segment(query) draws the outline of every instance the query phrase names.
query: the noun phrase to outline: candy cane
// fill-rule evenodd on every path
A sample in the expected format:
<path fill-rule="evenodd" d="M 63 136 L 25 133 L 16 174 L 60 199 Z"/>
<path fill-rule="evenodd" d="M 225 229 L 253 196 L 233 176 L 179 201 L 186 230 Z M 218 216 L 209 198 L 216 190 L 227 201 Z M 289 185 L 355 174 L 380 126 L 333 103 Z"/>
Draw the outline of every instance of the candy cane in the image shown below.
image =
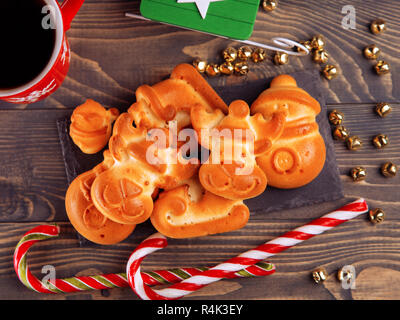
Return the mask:
<path fill-rule="evenodd" d="M 140 298 L 148 300 L 167 300 L 178 299 L 187 295 L 209 284 L 224 278 L 237 271 L 253 265 L 258 262 L 275 255 L 319 234 L 323 233 L 344 222 L 354 218 L 368 211 L 368 207 L 364 199 L 358 199 L 358 200 L 292 231 L 286 233 L 282 236 L 265 243 L 252 250 L 243 253 L 238 256 L 207 270 L 200 274 L 187 279 L 181 282 L 161 290 L 154 290 L 145 284 L 141 275 L 140 268 L 140 264 L 146 256 L 166 246 L 166 239 L 158 233 L 148 238 L 133 252 L 128 261 L 127 266 L 127 278 L 131 287 Z"/>
<path fill-rule="evenodd" d="M 124 287 L 130 287 L 125 273 L 107 274 L 91 276 L 84 276 L 61 279 L 55 279 L 44 283 L 32 275 L 27 264 L 27 253 L 30 247 L 36 242 L 57 237 L 60 232 L 60 228 L 55 225 L 40 225 L 27 232 L 21 239 L 17 245 L 14 254 L 14 268 L 21 282 L 29 288 L 37 292 L 44 293 L 57 293 L 76 292 L 88 290 L 97 290 Z M 161 270 L 141 273 L 143 280 L 146 285 L 151 286 L 155 285 L 176 283 L 201 273 L 209 268 L 204 267 L 200 268 L 177 268 L 169 270 Z M 275 270 L 274 265 L 267 263 L 260 263 L 255 266 L 236 272 L 232 278 L 241 277 L 251 277 L 272 274 Z"/>

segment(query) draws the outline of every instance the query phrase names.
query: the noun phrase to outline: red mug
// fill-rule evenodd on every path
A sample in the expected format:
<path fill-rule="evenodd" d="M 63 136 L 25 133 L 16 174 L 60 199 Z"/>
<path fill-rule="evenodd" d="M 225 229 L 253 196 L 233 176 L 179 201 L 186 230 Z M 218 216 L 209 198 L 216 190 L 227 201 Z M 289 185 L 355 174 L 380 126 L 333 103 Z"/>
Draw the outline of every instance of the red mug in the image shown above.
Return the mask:
<path fill-rule="evenodd" d="M 85 0 L 64 0 L 60 6 L 56 0 L 43 0 L 53 10 L 50 10 L 54 18 L 55 34 L 55 45 L 51 57 L 46 66 L 35 78 L 27 83 L 12 89 L 0 89 L 0 99 L 11 103 L 24 104 L 33 103 L 45 98 L 54 92 L 59 88 L 66 76 L 70 65 L 70 48 L 65 33 L 70 28 L 70 24 Z"/>

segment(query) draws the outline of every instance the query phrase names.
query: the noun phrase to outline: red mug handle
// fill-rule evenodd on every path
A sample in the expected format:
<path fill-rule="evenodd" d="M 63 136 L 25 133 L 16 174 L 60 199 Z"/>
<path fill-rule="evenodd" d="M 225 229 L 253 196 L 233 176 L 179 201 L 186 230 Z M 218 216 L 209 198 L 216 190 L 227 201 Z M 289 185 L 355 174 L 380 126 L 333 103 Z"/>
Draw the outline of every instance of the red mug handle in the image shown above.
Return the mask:
<path fill-rule="evenodd" d="M 63 18 L 64 25 L 64 29 L 65 31 L 69 30 L 71 22 L 81 7 L 84 1 L 85 0 L 64 0 L 62 4 L 61 5 L 61 10 Z"/>

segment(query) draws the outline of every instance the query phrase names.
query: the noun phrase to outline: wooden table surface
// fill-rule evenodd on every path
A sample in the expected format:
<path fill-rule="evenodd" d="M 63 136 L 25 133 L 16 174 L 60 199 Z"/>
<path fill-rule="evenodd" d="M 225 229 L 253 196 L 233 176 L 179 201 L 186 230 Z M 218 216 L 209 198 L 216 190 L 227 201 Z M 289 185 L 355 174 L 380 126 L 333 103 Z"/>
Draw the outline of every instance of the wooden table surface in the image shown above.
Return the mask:
<path fill-rule="evenodd" d="M 342 74 L 332 81 L 322 80 L 327 96 L 328 110 L 339 109 L 345 114 L 345 126 L 365 142 L 363 148 L 356 152 L 348 151 L 342 143 L 334 144 L 346 198 L 339 201 L 268 214 L 254 213 L 246 227 L 236 232 L 187 240 L 171 240 L 168 247 L 145 260 L 143 269 L 214 265 L 307 222 L 311 215 L 316 218 L 358 197 L 364 197 L 372 208 L 382 207 L 388 215 L 384 223 L 374 226 L 363 216 L 312 239 L 273 258 L 277 271 L 274 275 L 260 279 L 223 280 L 191 295 L 186 299 L 400 299 L 400 177 L 384 178 L 378 171 L 384 161 L 400 162 L 400 68 L 400 6 L 397 0 L 371 1 L 281 0 L 278 9 L 270 14 L 259 10 L 252 40 L 264 42 L 277 35 L 297 40 L 306 40 L 319 33 L 325 36 L 331 63 L 338 65 Z M 87 0 L 67 33 L 72 51 L 71 69 L 61 88 L 46 100 L 30 105 L 12 105 L 0 101 L 0 299 L 137 299 L 130 289 L 112 289 L 107 294 L 96 292 L 54 295 L 37 294 L 24 287 L 15 276 L 12 263 L 13 249 L 24 232 L 37 225 L 56 221 L 63 227 L 60 238 L 34 245 L 27 259 L 34 274 L 41 278 L 42 265 L 54 265 L 58 277 L 123 271 L 129 254 L 153 230 L 150 224 L 139 225 L 132 241 L 112 246 L 79 247 L 75 232 L 66 217 L 64 202 L 67 183 L 56 126 L 57 119 L 70 115 L 74 108 L 90 97 L 105 105 L 125 109 L 135 100 L 134 91 L 141 83 L 153 84 L 168 76 L 174 66 L 183 62 L 191 62 L 196 56 L 216 62 L 222 49 L 236 42 L 152 22 L 138 21 L 124 16 L 125 12 L 138 12 L 139 1 L 119 0 Z M 247 79 L 255 79 L 302 70 L 319 68 L 309 57 L 291 58 L 288 65 L 277 67 L 270 60 L 252 67 Z M 373 42 L 382 49 L 382 55 L 391 65 L 391 74 L 380 77 L 373 72 L 372 63 L 362 56 L 362 49 Z M 356 289 L 344 290 L 336 279 L 336 272 L 340 267 L 351 264 L 356 268 Z M 342 7 L 351 4 L 356 9 L 356 30 L 341 28 Z M 355 165 L 364 165 L 368 171 L 367 180 L 357 183 L 352 182 L 347 173 Z M 376 18 L 385 18 L 389 29 L 377 37 L 369 32 L 369 23 Z M 387 118 L 381 119 L 373 112 L 374 104 L 383 101 L 391 102 L 394 110 Z M 378 151 L 370 143 L 372 135 L 383 132 L 390 137 L 390 145 Z M 317 285 L 311 279 L 311 270 L 324 265 L 330 275 L 323 284 Z M 211 85 L 226 85 L 242 82 L 244 78 L 233 76 L 210 79 Z"/>

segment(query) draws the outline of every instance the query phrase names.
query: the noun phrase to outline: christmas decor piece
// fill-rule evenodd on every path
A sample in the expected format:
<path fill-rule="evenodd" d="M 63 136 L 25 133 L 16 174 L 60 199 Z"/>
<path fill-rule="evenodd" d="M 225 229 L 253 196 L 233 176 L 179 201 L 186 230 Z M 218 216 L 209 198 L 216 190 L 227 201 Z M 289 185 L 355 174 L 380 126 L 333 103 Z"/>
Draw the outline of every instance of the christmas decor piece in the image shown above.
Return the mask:
<path fill-rule="evenodd" d="M 237 49 L 236 49 L 232 47 L 228 47 L 222 52 L 222 56 L 225 61 L 228 62 L 233 62 L 237 59 L 238 55 Z"/>
<path fill-rule="evenodd" d="M 344 266 L 338 270 L 337 277 L 340 282 L 345 282 L 349 284 L 356 279 L 355 278 L 354 270 L 352 270 L 346 266 Z"/>
<path fill-rule="evenodd" d="M 200 73 L 204 73 L 206 71 L 207 65 L 208 65 L 206 61 L 198 59 L 194 60 L 196 61 L 193 61 L 193 65 Z"/>
<path fill-rule="evenodd" d="M 357 136 L 352 136 L 348 138 L 347 137 L 346 142 L 347 148 L 350 150 L 357 150 L 361 148 L 362 147 L 362 143 L 361 139 Z"/>
<path fill-rule="evenodd" d="M 379 60 L 374 67 L 375 70 L 378 75 L 382 75 L 390 73 L 390 66 L 387 62 L 383 60 Z"/>
<path fill-rule="evenodd" d="M 83 276 L 60 279 L 51 279 L 46 282 L 42 282 L 31 273 L 27 264 L 27 255 L 28 251 L 36 242 L 54 238 L 58 236 L 60 232 L 60 228 L 55 225 L 40 225 L 25 233 L 15 248 L 14 257 L 14 268 L 17 275 L 21 282 L 28 288 L 41 293 L 65 293 L 94 290 L 129 287 L 125 273 L 106 274 L 91 276 Z M 152 286 L 156 285 L 177 283 L 183 280 L 199 274 L 209 269 L 206 267 L 198 268 L 178 268 L 167 270 L 162 270 L 147 272 L 141 274 L 143 280 L 146 285 Z M 230 278 L 262 276 L 273 274 L 276 271 L 274 265 L 264 262 L 260 262 L 230 275 Z"/>
<path fill-rule="evenodd" d="M 320 64 L 323 64 L 327 62 L 329 57 L 328 53 L 324 50 L 322 49 L 318 49 L 313 52 L 313 61 Z"/>
<path fill-rule="evenodd" d="M 251 57 L 253 62 L 258 63 L 264 61 L 266 58 L 266 51 L 264 49 L 260 48 L 257 48 L 252 52 Z"/>
<path fill-rule="evenodd" d="M 231 62 L 225 62 L 219 66 L 219 70 L 221 74 L 226 75 L 232 75 L 234 73 L 235 69 Z"/>
<path fill-rule="evenodd" d="M 333 131 L 333 138 L 336 140 L 341 140 L 345 141 L 348 138 L 349 134 L 348 130 L 343 126 L 341 125 L 337 126 L 336 126 Z"/>
<path fill-rule="evenodd" d="M 331 124 L 336 126 L 341 125 L 344 118 L 344 114 L 337 110 L 334 110 L 329 113 L 329 117 L 328 117 Z"/>
<path fill-rule="evenodd" d="M 379 34 L 383 33 L 387 29 L 385 20 L 381 19 L 377 19 L 373 21 L 372 21 L 370 25 L 370 31 L 374 34 Z"/>
<path fill-rule="evenodd" d="M 262 6 L 265 11 L 270 12 L 276 9 L 278 5 L 278 0 L 263 0 L 262 2 Z"/>
<path fill-rule="evenodd" d="M 377 114 L 381 117 L 385 117 L 392 111 L 392 107 L 387 103 L 383 102 L 377 104 L 375 110 Z"/>
<path fill-rule="evenodd" d="M 247 46 L 243 46 L 239 48 L 237 54 L 238 58 L 243 61 L 246 61 L 250 59 L 253 51 L 251 47 Z"/>
<path fill-rule="evenodd" d="M 350 176 L 352 177 L 353 181 L 360 181 L 365 180 L 367 173 L 365 168 L 361 166 L 360 166 L 353 168 L 350 172 Z"/>
<path fill-rule="evenodd" d="M 181 298 L 210 284 L 228 276 L 237 271 L 275 255 L 319 234 L 331 229 L 368 211 L 368 207 L 364 199 L 359 199 L 341 208 L 292 231 L 286 233 L 282 236 L 265 243 L 234 258 L 228 260 L 196 276 L 190 278 L 164 289 L 158 290 L 154 290 L 145 284 L 141 274 L 141 269 L 140 264 L 146 256 L 167 246 L 167 242 L 165 237 L 158 233 L 151 236 L 147 239 L 133 252 L 128 261 L 127 266 L 127 278 L 131 287 L 141 299 L 150 300 L 172 300 Z"/>
<path fill-rule="evenodd" d="M 277 65 L 283 65 L 288 63 L 289 59 L 289 55 L 287 53 L 281 52 L 276 52 L 274 58 L 274 63 Z"/>
<path fill-rule="evenodd" d="M 251 36 L 259 6 L 259 0 L 234 1 L 226 0 L 165 0 L 161 1 L 151 0 L 142 0 L 140 6 L 140 11 L 143 17 L 157 21 L 213 34 L 241 40 L 247 39 Z"/>
<path fill-rule="evenodd" d="M 328 276 L 328 274 L 325 268 L 323 267 L 321 267 L 316 269 L 312 272 L 312 276 L 313 278 L 316 283 L 320 283 L 326 280 Z"/>
<path fill-rule="evenodd" d="M 373 144 L 376 148 L 381 149 L 388 145 L 389 144 L 389 140 L 387 136 L 388 135 L 382 134 L 377 134 L 372 140 Z"/>
<path fill-rule="evenodd" d="M 309 42 L 312 49 L 319 50 L 323 50 L 325 48 L 326 42 L 323 36 L 321 35 L 317 35 L 313 37 L 310 42 Z"/>
<path fill-rule="evenodd" d="M 381 173 L 386 177 L 392 177 L 396 176 L 397 172 L 397 166 L 392 162 L 385 162 L 381 167 Z"/>
<path fill-rule="evenodd" d="M 337 76 L 338 74 L 338 67 L 337 67 L 333 65 L 326 65 L 323 70 L 322 73 L 327 80 L 331 80 Z"/>
<path fill-rule="evenodd" d="M 373 60 L 378 58 L 381 52 L 381 51 L 375 44 L 371 44 L 364 48 L 363 53 L 366 59 Z"/>
<path fill-rule="evenodd" d="M 374 224 L 382 223 L 384 221 L 385 217 L 385 212 L 380 208 L 375 208 L 377 209 L 370 210 L 368 216 L 370 221 Z"/>

